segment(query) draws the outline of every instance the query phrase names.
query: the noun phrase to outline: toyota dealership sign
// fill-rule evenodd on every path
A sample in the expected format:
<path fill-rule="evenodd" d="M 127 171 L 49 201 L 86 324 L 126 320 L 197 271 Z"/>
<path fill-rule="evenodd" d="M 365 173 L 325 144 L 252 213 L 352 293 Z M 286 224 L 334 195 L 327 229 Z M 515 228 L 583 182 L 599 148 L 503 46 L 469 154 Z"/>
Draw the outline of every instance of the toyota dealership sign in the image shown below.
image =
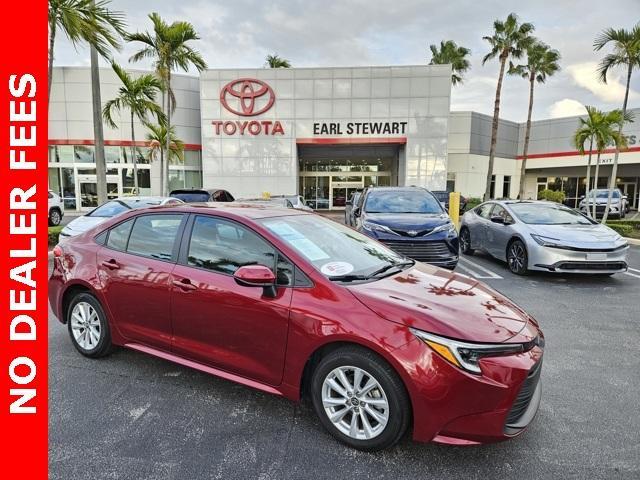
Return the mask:
<path fill-rule="evenodd" d="M 260 115 L 270 110 L 274 104 L 276 98 L 273 89 L 264 81 L 252 78 L 240 78 L 227 83 L 220 91 L 220 103 L 227 111 L 242 117 L 252 117 Z M 230 135 L 284 135 L 284 130 L 280 121 L 266 120 L 237 120 L 233 121 L 213 120 L 215 135 L 225 134 Z"/>

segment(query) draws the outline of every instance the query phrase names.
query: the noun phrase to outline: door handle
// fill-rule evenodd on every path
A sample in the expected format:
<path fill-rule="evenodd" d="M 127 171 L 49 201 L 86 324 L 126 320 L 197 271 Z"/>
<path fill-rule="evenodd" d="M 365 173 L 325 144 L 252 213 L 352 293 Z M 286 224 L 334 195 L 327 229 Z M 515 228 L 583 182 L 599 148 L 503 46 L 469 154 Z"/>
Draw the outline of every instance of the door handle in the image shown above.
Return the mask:
<path fill-rule="evenodd" d="M 187 279 L 183 279 L 181 280 L 175 280 L 173 281 L 173 285 L 185 291 L 188 291 L 195 290 L 197 287 L 190 282 L 191 281 Z"/>
<path fill-rule="evenodd" d="M 109 260 L 105 260 L 101 262 L 103 266 L 113 270 L 121 268 L 114 258 Z"/>

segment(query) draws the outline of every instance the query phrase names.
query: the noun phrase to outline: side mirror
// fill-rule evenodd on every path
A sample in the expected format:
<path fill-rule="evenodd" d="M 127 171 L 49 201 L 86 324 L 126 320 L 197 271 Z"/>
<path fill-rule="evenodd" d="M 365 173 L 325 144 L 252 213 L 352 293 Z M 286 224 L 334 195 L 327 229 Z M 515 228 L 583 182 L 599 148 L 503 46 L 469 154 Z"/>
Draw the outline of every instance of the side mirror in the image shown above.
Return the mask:
<path fill-rule="evenodd" d="M 622 198 L 624 200 L 628 200 L 628 196 L 627 195 L 623 195 Z"/>
<path fill-rule="evenodd" d="M 495 215 L 497 216 L 491 216 L 490 221 L 491 219 L 491 222 L 504 225 L 506 223 L 504 218 L 501 216 Z"/>
<path fill-rule="evenodd" d="M 579 198 L 579 200 L 583 200 L 585 197 L 585 195 L 581 195 Z"/>
<path fill-rule="evenodd" d="M 272 270 L 267 267 L 260 265 L 247 265 L 239 268 L 234 274 L 234 279 L 238 285 L 249 287 L 263 287 L 263 296 L 275 297 L 276 293 L 276 277 Z"/>

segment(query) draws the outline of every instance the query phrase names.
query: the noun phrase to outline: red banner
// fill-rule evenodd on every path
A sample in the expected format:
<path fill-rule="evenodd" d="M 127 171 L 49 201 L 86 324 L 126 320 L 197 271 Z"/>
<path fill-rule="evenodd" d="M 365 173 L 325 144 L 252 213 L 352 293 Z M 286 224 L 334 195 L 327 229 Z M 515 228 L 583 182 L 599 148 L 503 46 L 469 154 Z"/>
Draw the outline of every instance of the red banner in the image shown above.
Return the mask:
<path fill-rule="evenodd" d="M 47 148 L 47 1 L 23 0 L 3 3 L 4 24 L 1 30 L 2 58 L 0 62 L 0 193 L 3 213 L 0 217 L 0 247 L 4 272 L 0 285 L 0 308 L 3 312 L 0 333 L 0 466 L 2 478 L 43 479 L 47 477 L 47 325 L 48 321 L 47 284 L 47 217 L 48 213 Z"/>

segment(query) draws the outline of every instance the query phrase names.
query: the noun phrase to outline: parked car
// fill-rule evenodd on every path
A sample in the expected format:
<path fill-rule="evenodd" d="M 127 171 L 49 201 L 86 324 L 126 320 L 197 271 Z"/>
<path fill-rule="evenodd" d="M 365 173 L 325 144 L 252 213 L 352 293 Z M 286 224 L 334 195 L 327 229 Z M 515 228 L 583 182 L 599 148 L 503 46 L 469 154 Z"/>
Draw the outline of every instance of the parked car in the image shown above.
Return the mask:
<path fill-rule="evenodd" d="M 357 230 L 372 238 L 377 239 L 395 251 L 401 254 L 419 261 L 452 269 L 457 265 L 459 248 L 457 230 L 444 209 L 432 193 L 421 187 L 371 187 L 365 189 L 353 213 Z"/>
<path fill-rule="evenodd" d="M 251 208 L 245 204 L 192 205 L 184 204 L 126 212 L 56 247 L 49 289 L 50 306 L 60 321 L 67 324 L 71 342 L 80 354 L 94 358 L 106 355 L 118 344 L 296 401 L 306 392 L 323 426 L 338 439 L 355 448 L 371 451 L 393 446 L 409 430 L 416 441 L 433 441 L 458 445 L 506 440 L 522 433 L 534 417 L 540 402 L 540 382 L 544 338 L 536 321 L 502 295 L 478 281 L 403 257 L 376 241 L 327 218 L 301 211 Z"/>
<path fill-rule="evenodd" d="M 159 205 L 176 204 L 183 203 L 181 199 L 169 197 L 155 197 L 149 196 L 145 197 L 128 196 L 111 200 L 97 207 L 86 214 L 76 218 L 66 225 L 60 232 L 60 241 L 62 241 L 82 233 L 103 222 L 121 213 L 129 210 Z"/>
<path fill-rule="evenodd" d="M 49 226 L 56 226 L 60 224 L 64 215 L 64 203 L 60 196 L 49 189 L 48 194 L 48 222 Z"/>
<path fill-rule="evenodd" d="M 346 202 L 345 211 L 345 224 L 351 226 L 355 226 L 355 220 L 353 216 L 353 210 L 355 205 L 357 204 L 362 192 L 360 191 L 355 191 L 351 193 L 349 200 Z"/>
<path fill-rule="evenodd" d="M 241 199 L 236 202 L 242 203 L 246 203 L 266 206 L 269 207 L 294 208 L 293 204 L 288 199 L 283 197 L 277 198 L 272 197 L 268 199 Z"/>
<path fill-rule="evenodd" d="M 307 200 L 306 202 L 307 206 L 314 210 L 329 209 L 329 199 L 327 198 L 316 198 L 318 199 Z"/>
<path fill-rule="evenodd" d="M 269 198 L 275 199 L 280 198 L 284 198 L 288 200 L 292 204 L 292 208 L 308 211 L 313 211 L 307 204 L 304 198 L 300 195 L 273 195 Z"/>
<path fill-rule="evenodd" d="M 590 191 L 586 197 L 582 197 L 579 206 L 579 210 L 583 213 L 590 216 L 592 215 L 594 203 L 596 208 L 596 218 L 602 217 L 606 208 L 610 189 L 595 189 Z M 612 198 L 610 208 L 609 217 L 614 218 L 624 218 L 630 209 L 628 199 L 620 190 L 616 188 L 612 192 Z"/>
<path fill-rule="evenodd" d="M 628 243 L 613 230 L 572 209 L 556 203 L 539 201 L 489 201 L 465 213 L 461 220 L 460 238 L 461 252 L 471 256 L 475 250 L 482 250 L 499 259 L 505 261 L 512 272 L 521 276 L 530 270 L 600 274 L 609 275 L 627 270 Z"/>
<path fill-rule="evenodd" d="M 186 203 L 215 202 L 232 202 L 236 200 L 229 192 L 223 189 L 178 189 L 170 192 L 170 197 L 178 198 Z"/>
<path fill-rule="evenodd" d="M 447 212 L 449 212 L 449 208 L 450 192 L 446 191 L 432 191 L 431 192 L 441 203 L 444 207 Z M 459 215 L 463 215 L 466 210 L 467 200 L 464 196 L 460 195 Z"/>

